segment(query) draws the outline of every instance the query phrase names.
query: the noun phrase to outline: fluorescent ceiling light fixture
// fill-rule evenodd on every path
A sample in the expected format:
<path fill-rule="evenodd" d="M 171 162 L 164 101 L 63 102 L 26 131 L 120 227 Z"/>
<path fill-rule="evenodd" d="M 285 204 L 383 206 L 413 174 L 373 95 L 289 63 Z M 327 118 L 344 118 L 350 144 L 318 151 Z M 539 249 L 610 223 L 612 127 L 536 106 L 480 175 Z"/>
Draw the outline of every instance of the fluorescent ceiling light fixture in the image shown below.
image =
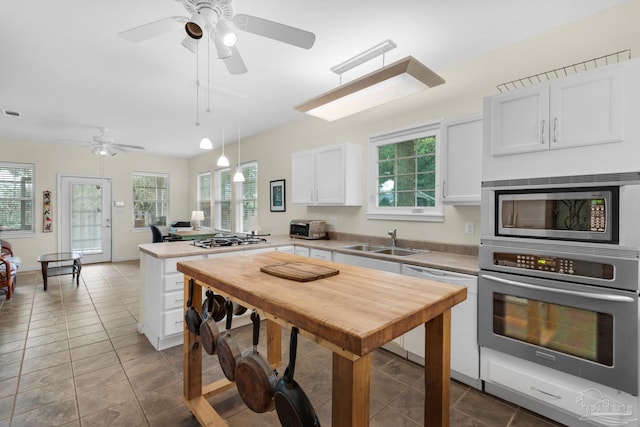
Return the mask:
<path fill-rule="evenodd" d="M 445 83 L 444 79 L 411 56 L 398 61 L 336 88 L 295 107 L 297 110 L 322 119 L 330 121 L 336 120 L 365 110 L 415 93 Z"/>

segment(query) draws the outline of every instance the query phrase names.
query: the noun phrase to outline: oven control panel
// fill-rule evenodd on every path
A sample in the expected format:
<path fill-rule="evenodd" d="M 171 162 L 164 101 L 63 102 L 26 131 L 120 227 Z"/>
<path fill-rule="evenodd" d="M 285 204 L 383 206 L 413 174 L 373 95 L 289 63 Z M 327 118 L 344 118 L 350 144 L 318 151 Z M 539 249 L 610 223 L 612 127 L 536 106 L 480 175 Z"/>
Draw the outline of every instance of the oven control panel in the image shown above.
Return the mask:
<path fill-rule="evenodd" d="M 612 280 L 614 276 L 614 269 L 613 265 L 596 262 L 557 257 L 529 254 L 505 253 L 495 252 L 493 259 L 495 265 L 524 269 L 535 270 L 570 275 Z"/>

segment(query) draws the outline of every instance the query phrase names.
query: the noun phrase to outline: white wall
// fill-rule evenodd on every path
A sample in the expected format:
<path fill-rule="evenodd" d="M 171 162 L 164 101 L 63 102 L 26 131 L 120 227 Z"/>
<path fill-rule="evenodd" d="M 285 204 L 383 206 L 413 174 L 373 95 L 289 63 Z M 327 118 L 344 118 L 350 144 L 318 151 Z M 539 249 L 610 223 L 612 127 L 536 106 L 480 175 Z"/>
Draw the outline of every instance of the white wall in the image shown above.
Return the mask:
<path fill-rule="evenodd" d="M 640 0 L 632 0 L 621 6 L 550 32 L 501 49 L 447 69 L 436 71 L 446 80 L 445 84 L 416 95 L 333 122 L 327 122 L 303 115 L 299 121 L 241 141 L 241 161 L 257 160 L 259 165 L 260 194 L 259 219 L 266 232 L 279 234 L 286 233 L 290 219 L 299 218 L 337 219 L 336 231 L 384 236 L 389 228 L 397 228 L 399 238 L 411 238 L 463 244 L 477 244 L 479 240 L 479 207 L 445 207 L 445 223 L 425 223 L 366 220 L 366 207 L 306 207 L 291 204 L 291 152 L 348 141 L 363 145 L 363 165 L 366 165 L 368 137 L 443 118 L 478 112 L 482 110 L 482 98 L 497 93 L 496 85 L 505 82 L 629 48 L 635 56 L 640 52 L 640 26 L 635 22 L 640 13 Z M 269 180 L 287 179 L 287 204 L 285 213 L 271 213 L 268 206 Z M 217 150 L 191 159 L 189 165 L 191 180 L 200 172 L 212 170 L 221 151 Z M 236 149 L 235 144 L 226 145 L 225 152 L 234 166 Z M 464 234 L 465 222 L 475 222 L 477 232 L 471 236 Z M 190 188 L 190 204 L 195 204 L 195 188 Z M 366 168 L 363 172 L 363 192 L 366 191 Z"/>
<path fill-rule="evenodd" d="M 38 255 L 57 251 L 58 239 L 58 198 L 60 193 L 56 187 L 58 174 L 111 177 L 113 186 L 113 199 L 125 203 L 125 208 L 113 208 L 113 239 L 112 256 L 114 261 L 135 259 L 139 257 L 137 245 L 151 241 L 151 231 L 146 229 L 142 232 L 132 232 L 132 191 L 131 180 L 132 172 L 170 173 L 170 219 L 190 218 L 190 210 L 188 204 L 188 160 L 138 153 L 121 153 L 111 157 L 101 157 L 91 154 L 89 147 L 64 144 L 50 144 L 0 139 L 1 161 L 35 163 L 35 186 L 36 204 L 34 208 L 36 236 L 10 237 L 14 250 L 23 260 L 23 269 L 40 269 L 36 260 Z M 42 194 L 44 190 L 51 190 L 54 216 L 53 221 L 53 232 L 43 234 L 41 217 L 42 207 Z"/>

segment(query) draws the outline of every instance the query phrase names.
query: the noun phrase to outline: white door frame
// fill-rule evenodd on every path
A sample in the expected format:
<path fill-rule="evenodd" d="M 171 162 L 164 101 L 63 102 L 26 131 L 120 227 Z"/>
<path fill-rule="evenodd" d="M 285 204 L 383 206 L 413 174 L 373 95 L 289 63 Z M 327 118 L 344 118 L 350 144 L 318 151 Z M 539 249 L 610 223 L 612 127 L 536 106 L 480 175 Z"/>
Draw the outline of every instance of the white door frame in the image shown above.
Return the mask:
<path fill-rule="evenodd" d="M 57 214 L 58 240 L 57 244 L 59 253 L 68 250 L 65 246 L 65 241 L 63 233 L 64 229 L 63 224 L 64 200 L 63 196 L 69 189 L 63 189 L 62 183 L 65 178 L 73 180 L 76 179 L 80 181 L 84 179 L 95 180 L 99 180 L 110 189 L 110 194 L 106 196 L 108 198 L 103 200 L 103 211 L 105 215 L 103 219 L 103 230 L 108 232 L 103 233 L 103 237 L 108 240 L 108 247 L 100 256 L 87 254 L 83 258 L 82 263 L 103 262 L 112 262 L 113 250 L 113 179 L 110 177 L 94 176 L 81 174 L 58 174 L 57 179 L 57 183 L 58 193 L 56 210 Z"/>

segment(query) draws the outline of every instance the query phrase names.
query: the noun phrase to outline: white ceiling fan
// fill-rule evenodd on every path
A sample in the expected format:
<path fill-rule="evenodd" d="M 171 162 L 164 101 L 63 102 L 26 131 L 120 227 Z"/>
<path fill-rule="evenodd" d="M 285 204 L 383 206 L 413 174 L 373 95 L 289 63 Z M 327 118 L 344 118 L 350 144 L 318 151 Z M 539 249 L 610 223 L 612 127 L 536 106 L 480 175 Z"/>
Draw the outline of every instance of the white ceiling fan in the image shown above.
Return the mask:
<path fill-rule="evenodd" d="M 95 155 L 106 156 L 115 156 L 118 151 L 127 152 L 133 150 L 144 150 L 144 147 L 135 145 L 128 145 L 115 143 L 114 139 L 106 135 L 108 129 L 104 127 L 99 127 L 100 135 L 93 136 L 92 141 L 84 140 L 65 140 L 64 142 L 80 143 L 93 145 L 94 147 L 91 152 Z"/>
<path fill-rule="evenodd" d="M 237 29 L 276 40 L 288 44 L 310 50 L 315 41 L 315 34 L 307 31 L 269 20 L 246 14 L 234 14 L 231 0 L 174 0 L 182 3 L 186 10 L 190 13 L 191 17 L 175 16 L 165 18 L 145 24 L 120 32 L 119 36 L 126 40 L 133 42 L 140 42 L 161 34 L 183 28 L 187 34 L 181 45 L 195 53 L 197 40 L 201 38 L 204 34 L 208 34 L 216 47 L 218 58 L 222 59 L 231 74 L 242 74 L 248 71 L 236 46 L 237 36 L 234 32 L 230 23 Z"/>

